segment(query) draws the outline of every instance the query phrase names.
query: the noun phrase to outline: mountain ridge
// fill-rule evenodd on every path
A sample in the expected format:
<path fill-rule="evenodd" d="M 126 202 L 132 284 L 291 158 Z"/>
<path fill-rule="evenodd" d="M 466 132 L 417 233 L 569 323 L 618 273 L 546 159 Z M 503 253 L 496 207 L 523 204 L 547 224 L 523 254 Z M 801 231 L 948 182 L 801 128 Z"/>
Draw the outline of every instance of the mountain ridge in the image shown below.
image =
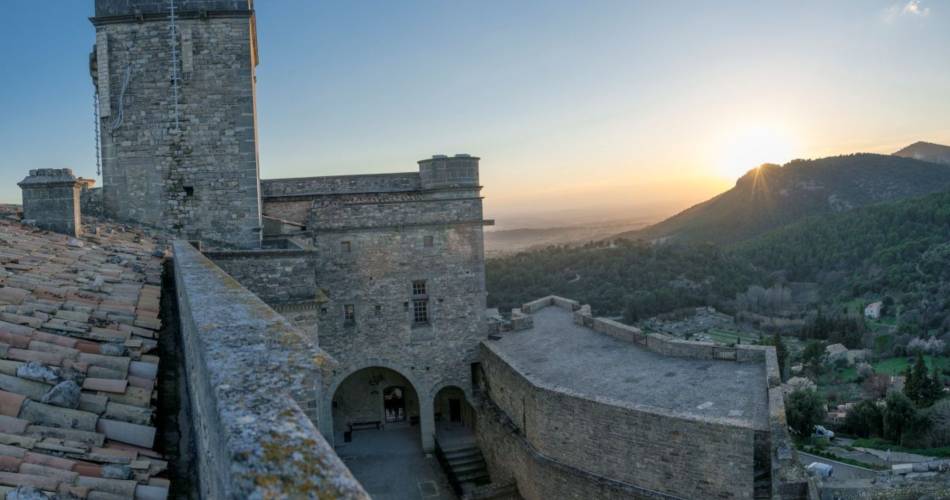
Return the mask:
<path fill-rule="evenodd" d="M 682 240 L 729 244 L 745 240 L 810 216 L 843 212 L 857 207 L 915 197 L 950 189 L 950 164 L 940 164 L 897 155 L 884 155 L 868 153 L 858 153 L 810 160 L 794 160 L 783 165 L 765 164 L 751 170 L 738 179 L 734 187 L 656 224 L 637 230 L 618 234 L 615 238 L 649 240 L 653 241 Z"/>

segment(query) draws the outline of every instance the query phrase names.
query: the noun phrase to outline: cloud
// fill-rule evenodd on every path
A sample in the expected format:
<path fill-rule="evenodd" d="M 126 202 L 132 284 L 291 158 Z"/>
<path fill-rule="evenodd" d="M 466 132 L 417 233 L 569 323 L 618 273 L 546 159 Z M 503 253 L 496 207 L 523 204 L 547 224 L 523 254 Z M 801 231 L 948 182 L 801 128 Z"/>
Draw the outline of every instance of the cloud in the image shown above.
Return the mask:
<path fill-rule="evenodd" d="M 905 3 L 900 3 L 894 4 L 886 8 L 882 12 L 882 18 L 885 22 L 890 23 L 895 21 L 901 17 L 927 17 L 930 13 L 930 8 L 922 4 L 922 0 L 910 0 Z"/>
<path fill-rule="evenodd" d="M 930 8 L 925 6 L 921 6 L 921 0 L 910 0 L 901 10 L 902 15 L 912 15 L 924 17 L 930 14 Z"/>

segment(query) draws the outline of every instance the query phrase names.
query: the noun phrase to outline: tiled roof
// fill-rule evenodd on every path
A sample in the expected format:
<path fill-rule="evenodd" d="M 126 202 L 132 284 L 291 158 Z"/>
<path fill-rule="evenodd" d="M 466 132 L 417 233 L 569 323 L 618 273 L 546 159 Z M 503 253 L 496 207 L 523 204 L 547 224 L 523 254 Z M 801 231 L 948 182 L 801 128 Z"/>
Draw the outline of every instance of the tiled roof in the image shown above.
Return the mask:
<path fill-rule="evenodd" d="M 152 423 L 158 370 L 157 337 L 162 324 L 159 316 L 162 258 L 153 240 L 140 232 L 119 225 L 99 223 L 79 239 L 39 230 L 19 224 L 12 207 L 0 207 L 0 495 L 25 487 L 64 497 L 166 499 L 170 482 L 162 476 L 168 463 L 154 450 L 156 430 Z"/>

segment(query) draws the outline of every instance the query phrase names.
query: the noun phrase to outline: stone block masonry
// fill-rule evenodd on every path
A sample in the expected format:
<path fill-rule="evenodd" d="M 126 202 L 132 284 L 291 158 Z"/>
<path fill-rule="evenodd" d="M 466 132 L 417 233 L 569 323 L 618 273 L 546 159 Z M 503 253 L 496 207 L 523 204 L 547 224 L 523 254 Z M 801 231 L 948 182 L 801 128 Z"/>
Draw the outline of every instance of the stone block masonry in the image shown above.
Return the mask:
<path fill-rule="evenodd" d="M 433 399 L 439 388 L 449 385 L 471 392 L 471 364 L 477 361 L 478 343 L 486 337 L 482 198 L 478 181 L 478 158 L 467 155 L 439 156 L 420 161 L 416 172 L 268 180 L 262 181 L 263 215 L 298 224 L 303 229 L 295 235 L 308 236 L 314 254 L 316 285 L 323 296 L 316 315 L 286 311 L 302 329 L 319 333 L 320 345 L 341 363 L 332 374 L 324 405 L 324 435 L 331 436 L 333 395 L 340 386 L 339 400 L 351 407 L 363 407 L 346 395 L 353 384 L 343 384 L 344 380 L 366 367 L 388 368 L 406 378 L 418 396 L 423 448 L 433 448 Z M 233 271 L 238 279 L 256 286 L 246 269 Z"/>
<path fill-rule="evenodd" d="M 503 333 L 482 343 L 477 391 L 480 396 L 478 438 L 494 480 L 515 479 L 524 498 L 751 498 L 771 494 L 775 498 L 805 498 L 808 482 L 796 467 L 785 424 L 774 349 L 760 346 L 725 348 L 706 343 L 689 342 L 641 332 L 638 328 L 591 316 L 589 307 L 572 300 L 551 296 L 522 305 L 521 311 L 535 320 L 525 329 Z"/>
<path fill-rule="evenodd" d="M 71 169 L 38 169 L 29 171 L 29 176 L 18 184 L 22 190 L 23 210 L 23 218 L 41 228 L 77 237 L 81 233 L 80 194 L 83 183 L 74 176 Z"/>
<path fill-rule="evenodd" d="M 315 263 L 317 256 L 315 252 L 303 250 L 248 250 L 244 251 L 227 251 L 205 252 L 205 256 L 209 258 L 222 269 L 272 307 L 287 304 L 314 303 L 317 296 L 317 288 L 315 278 Z"/>
<path fill-rule="evenodd" d="M 320 498 L 363 499 L 369 498 L 315 427 L 321 388 L 322 372 L 335 362 L 302 333 L 185 241 L 173 243 L 175 275 L 183 346 L 203 496 L 207 498 Z"/>
<path fill-rule="evenodd" d="M 176 37 L 172 37 L 167 1 L 139 0 L 96 0 L 96 38 L 94 79 L 100 99 L 103 194 L 103 211 L 107 217 L 156 227 L 190 240 L 202 240 L 207 247 L 259 248 L 261 235 L 254 75 L 257 61 L 256 36 L 251 2 L 219 0 L 177 0 Z M 173 78 L 172 51 L 177 51 L 178 79 Z"/>

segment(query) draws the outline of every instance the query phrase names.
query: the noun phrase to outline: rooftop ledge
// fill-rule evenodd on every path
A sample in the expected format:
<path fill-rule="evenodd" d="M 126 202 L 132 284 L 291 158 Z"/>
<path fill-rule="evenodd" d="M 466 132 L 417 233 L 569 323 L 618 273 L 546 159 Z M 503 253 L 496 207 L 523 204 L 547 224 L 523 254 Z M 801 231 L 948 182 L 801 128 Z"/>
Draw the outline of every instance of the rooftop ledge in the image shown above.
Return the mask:
<path fill-rule="evenodd" d="M 721 346 L 710 343 L 686 341 L 659 334 L 648 334 L 635 327 L 607 319 L 593 317 L 589 306 L 557 296 L 549 296 L 528 303 L 512 311 L 510 331 L 501 331 L 483 343 L 483 347 L 514 368 L 534 386 L 611 405 L 670 416 L 762 430 L 769 426 L 769 390 L 780 386 L 777 364 L 773 348 L 762 346 Z"/>
<path fill-rule="evenodd" d="M 311 418 L 315 417 L 322 377 L 321 369 L 335 362 L 309 340 L 306 336 L 185 241 L 173 243 L 176 285 L 189 394 L 192 403 L 203 495 L 210 498 L 322 498 L 365 499 L 370 498 L 316 428 Z"/>

